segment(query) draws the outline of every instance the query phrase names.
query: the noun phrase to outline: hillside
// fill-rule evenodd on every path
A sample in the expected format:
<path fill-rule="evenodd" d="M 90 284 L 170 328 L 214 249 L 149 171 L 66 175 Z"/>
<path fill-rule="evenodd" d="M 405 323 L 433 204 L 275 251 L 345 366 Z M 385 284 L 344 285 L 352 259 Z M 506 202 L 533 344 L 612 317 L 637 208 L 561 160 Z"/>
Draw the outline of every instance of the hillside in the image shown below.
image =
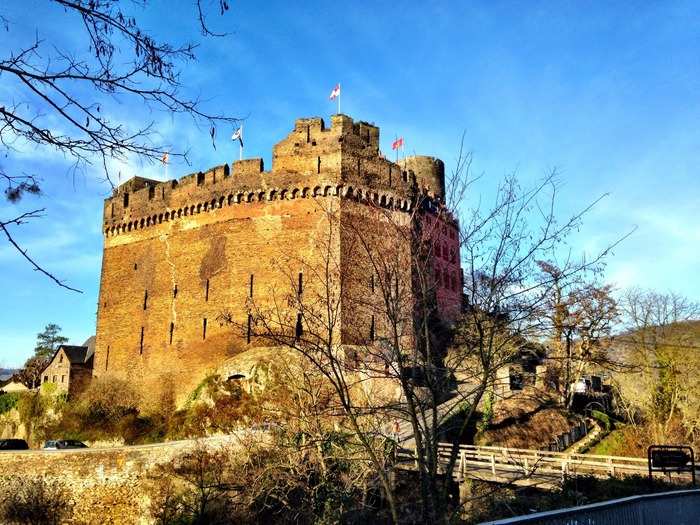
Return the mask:
<path fill-rule="evenodd" d="M 0 368 L 0 382 L 4 381 L 8 379 L 18 371 L 17 369 Z"/>

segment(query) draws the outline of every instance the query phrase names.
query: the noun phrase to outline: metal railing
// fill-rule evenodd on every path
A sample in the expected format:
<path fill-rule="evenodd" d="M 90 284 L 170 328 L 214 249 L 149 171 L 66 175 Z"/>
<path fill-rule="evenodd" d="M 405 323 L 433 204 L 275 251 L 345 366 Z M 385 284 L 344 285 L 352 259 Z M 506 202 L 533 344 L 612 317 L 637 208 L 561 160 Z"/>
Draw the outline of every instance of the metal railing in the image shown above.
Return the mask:
<path fill-rule="evenodd" d="M 551 479 L 571 475 L 594 475 L 599 477 L 637 475 L 648 475 L 647 458 L 584 454 L 488 446 L 459 445 L 452 474 L 458 481 L 470 477 L 481 477 L 480 474 L 486 472 L 495 477 L 502 475 L 512 480 L 514 474 L 522 478 L 532 476 L 545 476 Z M 442 443 L 438 450 L 441 465 L 447 466 L 448 460 L 454 452 L 452 444 Z M 403 461 L 415 459 L 415 450 L 405 449 L 398 450 L 398 457 Z"/>
<path fill-rule="evenodd" d="M 644 525 L 688 525 L 700 523 L 700 489 L 695 489 L 636 496 L 576 507 L 521 516 L 482 523 L 481 525 Z"/>

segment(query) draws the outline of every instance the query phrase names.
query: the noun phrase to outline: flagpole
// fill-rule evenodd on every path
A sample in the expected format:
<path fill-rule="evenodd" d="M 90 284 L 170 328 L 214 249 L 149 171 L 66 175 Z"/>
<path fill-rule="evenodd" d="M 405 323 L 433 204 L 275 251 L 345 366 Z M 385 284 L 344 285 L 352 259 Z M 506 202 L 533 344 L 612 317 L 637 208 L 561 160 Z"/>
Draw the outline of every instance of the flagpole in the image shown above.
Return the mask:
<path fill-rule="evenodd" d="M 239 147 L 239 160 L 244 160 L 242 159 L 243 151 L 243 122 L 241 122 L 240 132 Z"/>
<path fill-rule="evenodd" d="M 337 113 L 340 114 L 340 100 L 341 92 L 339 89 L 339 93 L 337 97 Z"/>

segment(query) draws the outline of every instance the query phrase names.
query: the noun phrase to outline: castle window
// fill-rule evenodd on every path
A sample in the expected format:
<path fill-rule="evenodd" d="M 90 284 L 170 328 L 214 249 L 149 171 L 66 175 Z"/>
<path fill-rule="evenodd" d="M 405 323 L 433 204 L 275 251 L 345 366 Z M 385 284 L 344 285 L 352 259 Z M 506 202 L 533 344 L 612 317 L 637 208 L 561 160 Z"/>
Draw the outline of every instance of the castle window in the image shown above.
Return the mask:
<path fill-rule="evenodd" d="M 373 315 L 372 314 L 371 319 L 369 335 L 369 340 L 374 342 L 375 338 L 375 316 Z"/>
<path fill-rule="evenodd" d="M 127 191 L 123 196 L 123 207 L 126 208 L 128 207 L 129 203 L 129 194 Z"/>
<path fill-rule="evenodd" d="M 309 143 L 310 141 L 310 127 L 308 124 L 306 127 L 306 142 Z"/>
<path fill-rule="evenodd" d="M 177 297 L 178 289 L 177 284 L 175 284 L 173 290 L 173 298 L 175 299 Z"/>
<path fill-rule="evenodd" d="M 408 175 L 406 171 L 404 170 L 402 174 L 403 182 L 408 182 Z"/>
<path fill-rule="evenodd" d="M 375 290 L 375 282 L 374 273 L 372 273 L 370 279 L 370 286 L 371 292 L 374 292 Z"/>
<path fill-rule="evenodd" d="M 107 371 L 109 362 L 110 348 L 110 346 L 107 346 L 106 358 L 105 365 L 105 371 Z"/>
<path fill-rule="evenodd" d="M 138 270 L 138 263 L 134 263 L 134 270 Z"/>
<path fill-rule="evenodd" d="M 149 291 L 145 290 L 144 295 L 143 306 L 143 310 L 146 310 L 148 305 L 148 292 Z"/>
<path fill-rule="evenodd" d="M 302 318 L 302 314 L 300 311 L 297 315 L 296 325 L 295 330 L 295 335 L 296 339 L 298 339 L 302 336 L 303 332 Z"/>
<path fill-rule="evenodd" d="M 143 354 L 144 333 L 144 327 L 141 327 L 140 338 L 140 354 Z"/>
<path fill-rule="evenodd" d="M 63 361 L 63 355 L 62 353 L 59 357 L 59 363 L 62 363 Z"/>
<path fill-rule="evenodd" d="M 174 323 L 172 322 L 170 323 L 169 332 L 169 344 L 172 344 L 173 339 L 174 327 Z"/>
<path fill-rule="evenodd" d="M 48 382 L 49 378 L 48 376 L 44 376 L 44 382 Z"/>
<path fill-rule="evenodd" d="M 248 313 L 247 324 L 247 342 L 249 345 L 251 341 L 252 321 L 252 315 Z"/>
<path fill-rule="evenodd" d="M 161 189 L 161 198 L 164 199 L 165 199 L 165 195 L 164 188 L 166 187 L 162 186 Z"/>
<path fill-rule="evenodd" d="M 65 375 L 62 375 L 61 378 L 61 383 L 65 383 Z"/>
<path fill-rule="evenodd" d="M 320 174 L 321 164 L 321 159 L 319 155 L 317 158 L 317 174 Z"/>
<path fill-rule="evenodd" d="M 111 206 L 110 217 L 113 218 L 114 216 L 114 204 L 112 201 Z"/>
<path fill-rule="evenodd" d="M 208 301 L 209 295 L 209 287 L 210 283 L 208 278 L 206 281 L 205 290 L 205 301 Z"/>
<path fill-rule="evenodd" d="M 298 295 L 301 295 L 303 291 L 303 273 L 301 272 L 299 272 L 298 277 Z"/>
<path fill-rule="evenodd" d="M 199 172 L 197 175 L 197 185 L 203 185 L 205 181 L 205 177 L 204 173 Z"/>
<path fill-rule="evenodd" d="M 149 185 L 148 188 L 148 199 L 151 200 L 154 198 L 155 194 L 155 186 L 153 185 Z"/>
<path fill-rule="evenodd" d="M 251 298 L 253 297 L 254 285 L 254 275 L 252 274 L 250 274 L 249 289 L 249 297 Z"/>
<path fill-rule="evenodd" d="M 202 339 L 205 340 L 206 338 L 207 322 L 207 318 L 203 318 L 203 324 Z"/>
<path fill-rule="evenodd" d="M 56 383 L 57 383 L 57 376 L 55 375 L 53 375 L 53 381 L 51 382 Z"/>
<path fill-rule="evenodd" d="M 228 164 L 225 164 L 224 167 L 223 172 L 224 170 L 224 176 L 225 178 L 229 176 L 230 174 L 230 169 Z"/>

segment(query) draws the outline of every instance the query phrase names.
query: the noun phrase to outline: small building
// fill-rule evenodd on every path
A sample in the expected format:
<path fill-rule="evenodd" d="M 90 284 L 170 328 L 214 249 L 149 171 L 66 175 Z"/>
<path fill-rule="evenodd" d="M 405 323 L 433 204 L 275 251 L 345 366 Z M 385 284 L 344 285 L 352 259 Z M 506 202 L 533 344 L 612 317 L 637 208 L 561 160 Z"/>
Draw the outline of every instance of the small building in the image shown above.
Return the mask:
<path fill-rule="evenodd" d="M 54 383 L 57 387 L 58 393 L 66 393 L 70 395 L 78 394 L 86 388 L 92 377 L 94 357 L 94 336 L 86 341 L 83 346 L 61 345 L 57 350 L 49 363 L 42 373 L 41 382 L 42 386 L 46 383 Z"/>
<path fill-rule="evenodd" d="M 0 394 L 7 393 L 12 393 L 16 392 L 27 391 L 28 389 L 24 384 L 20 382 L 10 378 L 10 381 L 4 384 L 0 383 Z"/>

